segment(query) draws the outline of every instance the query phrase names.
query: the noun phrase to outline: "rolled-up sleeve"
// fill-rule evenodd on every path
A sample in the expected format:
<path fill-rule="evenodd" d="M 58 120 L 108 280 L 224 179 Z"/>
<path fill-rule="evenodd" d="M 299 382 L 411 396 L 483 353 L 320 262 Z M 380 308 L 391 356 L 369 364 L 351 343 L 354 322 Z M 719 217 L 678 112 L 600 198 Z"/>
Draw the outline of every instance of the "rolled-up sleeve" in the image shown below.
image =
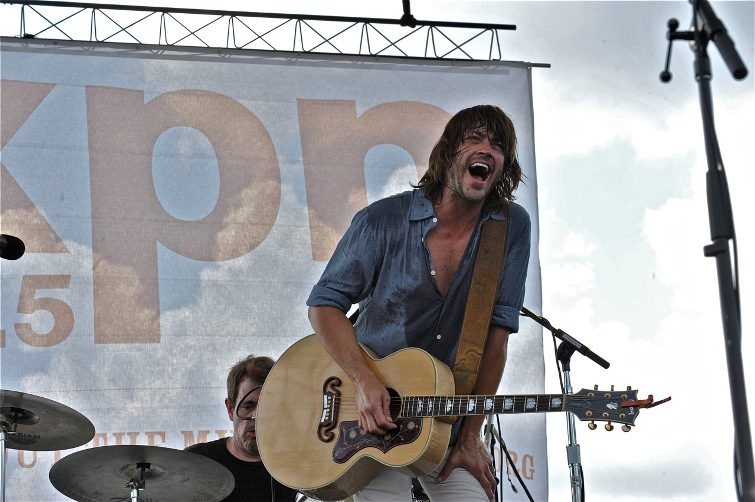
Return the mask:
<path fill-rule="evenodd" d="M 350 226 L 338 244 L 322 275 L 319 280 L 314 286 L 306 302 L 307 306 L 329 306 L 338 308 L 345 313 L 355 304 L 364 299 L 367 294 L 377 272 L 377 261 L 375 255 L 375 234 L 366 217 L 366 213 L 363 209 L 355 215 Z"/>
<path fill-rule="evenodd" d="M 508 231 L 506 255 L 503 269 L 499 279 L 499 284 L 491 319 L 491 324 L 508 328 L 513 333 L 518 332 L 519 326 L 520 312 L 524 301 L 526 280 L 530 253 L 531 239 L 531 223 L 529 215 L 521 205 L 511 203 L 509 213 L 510 223 Z"/>

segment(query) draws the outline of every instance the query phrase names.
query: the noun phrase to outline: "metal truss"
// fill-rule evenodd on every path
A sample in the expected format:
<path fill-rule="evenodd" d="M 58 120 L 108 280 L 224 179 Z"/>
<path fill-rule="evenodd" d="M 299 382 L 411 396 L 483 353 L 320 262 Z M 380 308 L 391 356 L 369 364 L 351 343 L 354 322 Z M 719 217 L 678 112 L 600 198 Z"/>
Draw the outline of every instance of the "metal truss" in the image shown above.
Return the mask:
<path fill-rule="evenodd" d="M 425 58 L 449 60 L 497 61 L 502 59 L 499 31 L 517 29 L 514 25 L 474 23 L 417 21 L 407 10 L 408 1 L 404 1 L 404 16 L 399 20 L 185 9 L 45 1 L 3 1 L 4 4 L 15 5 L 19 18 L 19 33 L 2 35 L 31 39 L 58 40 L 78 42 L 180 47 L 187 48 L 248 50 L 410 58 Z"/>

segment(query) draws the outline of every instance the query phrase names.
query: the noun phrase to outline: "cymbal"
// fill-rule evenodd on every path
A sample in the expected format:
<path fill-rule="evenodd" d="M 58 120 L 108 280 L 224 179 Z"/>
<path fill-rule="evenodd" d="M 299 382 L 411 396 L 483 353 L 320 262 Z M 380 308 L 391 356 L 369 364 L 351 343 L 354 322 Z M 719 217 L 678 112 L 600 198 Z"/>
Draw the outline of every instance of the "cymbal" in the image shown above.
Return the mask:
<path fill-rule="evenodd" d="M 64 457 L 53 465 L 49 473 L 50 480 L 54 487 L 64 495 L 77 501 L 95 501 L 128 500 L 130 493 L 129 482 L 144 480 L 143 487 L 139 487 L 139 500 L 149 500 L 153 502 L 216 502 L 225 498 L 233 491 L 235 484 L 233 476 L 229 470 L 216 461 L 195 453 L 163 447 L 136 445 L 116 445 L 97 447 L 79 451 Z"/>
<path fill-rule="evenodd" d="M 0 390 L 0 424 L 6 431 L 6 447 L 14 449 L 44 451 L 63 450 L 81 446 L 94 438 L 95 429 L 92 423 L 82 414 L 58 402 L 30 394 L 14 391 Z"/>

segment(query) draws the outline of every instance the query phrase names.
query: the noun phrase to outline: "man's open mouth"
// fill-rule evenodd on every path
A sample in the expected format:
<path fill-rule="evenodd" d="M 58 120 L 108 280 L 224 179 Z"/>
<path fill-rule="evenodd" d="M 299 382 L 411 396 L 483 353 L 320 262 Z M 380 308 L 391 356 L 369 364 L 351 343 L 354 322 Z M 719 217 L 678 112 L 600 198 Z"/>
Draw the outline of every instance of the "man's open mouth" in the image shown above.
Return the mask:
<path fill-rule="evenodd" d="M 471 175 L 484 181 L 486 180 L 490 173 L 490 167 L 484 163 L 476 162 L 471 165 L 468 170 Z"/>

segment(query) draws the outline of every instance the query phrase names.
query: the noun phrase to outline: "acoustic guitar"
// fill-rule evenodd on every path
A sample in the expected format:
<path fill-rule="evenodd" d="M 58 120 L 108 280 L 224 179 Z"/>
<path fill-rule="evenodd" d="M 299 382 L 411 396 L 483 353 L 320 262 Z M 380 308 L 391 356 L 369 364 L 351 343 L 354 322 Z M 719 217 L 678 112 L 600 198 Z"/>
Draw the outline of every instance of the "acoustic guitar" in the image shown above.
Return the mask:
<path fill-rule="evenodd" d="M 566 411 L 573 413 L 582 420 L 590 420 L 592 429 L 597 421 L 622 424 L 625 431 L 633 425 L 641 407 L 648 407 L 653 400 L 636 401 L 637 390 L 615 391 L 582 390 L 575 394 L 521 395 L 454 395 L 453 372 L 442 362 L 419 348 L 406 348 L 380 360 L 364 350 L 365 361 L 391 394 L 391 413 L 398 427 L 384 435 L 374 435 L 359 428 L 355 389 L 348 377 L 330 357 L 314 334 L 298 341 L 283 353 L 270 372 L 260 393 L 256 424 L 256 437 L 262 460 L 271 475 L 280 482 L 310 497 L 325 501 L 342 500 L 364 488 L 384 468 L 394 468 L 416 477 L 432 472 L 442 460 L 449 443 L 453 416 Z"/>

